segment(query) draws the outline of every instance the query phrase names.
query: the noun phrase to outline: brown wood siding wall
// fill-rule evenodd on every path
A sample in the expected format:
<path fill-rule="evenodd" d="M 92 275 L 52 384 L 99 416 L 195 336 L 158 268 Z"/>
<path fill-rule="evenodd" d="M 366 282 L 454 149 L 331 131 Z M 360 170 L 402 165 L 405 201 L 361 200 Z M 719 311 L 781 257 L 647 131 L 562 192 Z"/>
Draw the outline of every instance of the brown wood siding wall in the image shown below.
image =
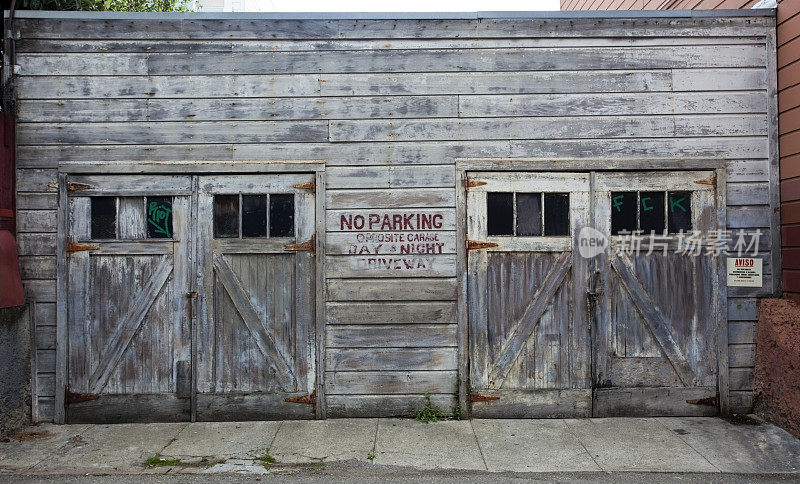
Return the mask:
<path fill-rule="evenodd" d="M 456 158 L 579 158 L 589 171 L 602 159 L 715 158 L 727 161 L 728 227 L 770 230 L 772 164 L 769 138 L 767 37 L 775 21 L 757 17 L 724 19 L 663 18 L 640 23 L 624 19 L 369 20 L 259 21 L 248 20 L 136 21 L 16 19 L 19 76 L 15 79 L 18 116 L 18 226 L 21 261 L 28 296 L 36 301 L 36 336 L 39 418 L 52 419 L 54 406 L 57 192 L 53 187 L 60 164 L 104 162 L 114 171 L 136 170 L 142 161 L 325 160 L 329 254 L 326 258 L 328 413 L 377 414 L 416 405 L 422 391 L 430 391 L 439 405 L 452 405 L 456 373 L 457 267 L 455 254 Z M 449 222 L 440 235 L 453 246 L 433 261 L 435 270 L 396 275 L 359 268 L 352 255 L 335 251 L 340 211 L 418 208 L 440 211 Z M 731 366 L 749 374 L 754 351 L 753 336 L 757 297 L 773 294 L 769 239 L 762 248 L 767 272 L 764 289 L 730 288 L 728 313 Z M 742 412 L 749 406 L 749 378 L 739 378 L 731 409 Z"/>

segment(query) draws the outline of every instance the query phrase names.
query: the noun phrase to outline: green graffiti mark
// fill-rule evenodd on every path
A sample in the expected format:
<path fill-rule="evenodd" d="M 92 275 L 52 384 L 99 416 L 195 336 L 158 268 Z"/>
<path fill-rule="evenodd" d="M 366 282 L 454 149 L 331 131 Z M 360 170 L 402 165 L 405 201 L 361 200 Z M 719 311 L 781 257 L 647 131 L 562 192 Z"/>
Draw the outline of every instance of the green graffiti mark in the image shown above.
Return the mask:
<path fill-rule="evenodd" d="M 678 198 L 676 199 L 670 196 L 669 200 L 670 212 L 675 212 L 675 207 L 679 208 L 682 212 L 687 212 L 688 210 L 680 203 L 687 199 L 684 197 Z"/>
<path fill-rule="evenodd" d="M 613 197 L 612 201 L 614 208 L 618 211 L 616 212 L 621 212 L 623 204 L 624 195 L 618 195 L 614 197 Z"/>
<path fill-rule="evenodd" d="M 653 205 L 648 205 L 646 202 L 653 199 L 650 197 L 642 197 L 641 200 L 642 207 L 644 211 L 650 211 L 654 209 Z"/>
<path fill-rule="evenodd" d="M 148 223 L 155 227 L 155 233 L 162 234 L 167 238 L 171 238 L 169 223 L 172 211 L 170 206 L 159 202 L 151 201 L 148 206 Z"/>

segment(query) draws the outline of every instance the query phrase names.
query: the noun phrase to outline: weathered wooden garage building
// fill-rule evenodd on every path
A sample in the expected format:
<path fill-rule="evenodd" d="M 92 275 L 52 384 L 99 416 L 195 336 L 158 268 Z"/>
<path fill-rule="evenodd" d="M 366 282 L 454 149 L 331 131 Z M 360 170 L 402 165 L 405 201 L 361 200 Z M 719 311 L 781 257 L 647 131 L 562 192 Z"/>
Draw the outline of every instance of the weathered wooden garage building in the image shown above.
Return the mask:
<path fill-rule="evenodd" d="M 779 293 L 778 174 L 775 37 L 773 10 L 729 11 L 339 16 L 90 14 L 19 12 L 5 23 L 14 43 L 5 65 L 12 65 L 16 116 L 18 240 L 23 278 L 35 318 L 34 411 L 39 420 L 90 421 L 301 418 L 408 414 L 423 405 L 424 393 L 449 412 L 459 403 L 476 416 L 702 415 L 746 411 L 750 406 L 757 298 Z M 763 266 L 763 283 L 756 287 L 726 287 L 726 256 L 717 249 L 736 246 L 738 229 L 762 233 L 757 251 Z M 656 250 L 630 250 L 635 230 L 661 234 Z M 700 231 L 706 239 L 687 253 L 685 234 Z M 589 243 L 612 244 L 594 258 Z"/>

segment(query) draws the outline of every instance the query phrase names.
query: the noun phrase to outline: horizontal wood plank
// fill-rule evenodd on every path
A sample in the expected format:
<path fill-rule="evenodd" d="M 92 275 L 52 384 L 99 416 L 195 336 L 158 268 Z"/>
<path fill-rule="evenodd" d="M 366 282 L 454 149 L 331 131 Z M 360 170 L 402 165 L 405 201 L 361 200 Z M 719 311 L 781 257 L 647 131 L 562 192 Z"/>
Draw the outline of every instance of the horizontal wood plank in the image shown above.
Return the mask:
<path fill-rule="evenodd" d="M 331 209 L 358 208 L 399 208 L 404 207 L 408 208 L 425 207 L 455 207 L 455 191 L 451 188 L 422 188 L 388 189 L 377 188 L 379 189 L 352 189 L 338 190 L 330 189 L 326 190 L 326 208 Z"/>
<path fill-rule="evenodd" d="M 330 325 L 418 324 L 455 324 L 457 311 L 455 302 L 330 302 L 326 304 L 326 322 Z"/>
<path fill-rule="evenodd" d="M 456 256 L 451 254 L 439 255 L 427 255 L 388 255 L 366 256 L 351 255 L 331 256 L 326 257 L 325 274 L 326 278 L 428 278 L 447 278 L 456 276 Z"/>
<path fill-rule="evenodd" d="M 754 344 L 756 341 L 757 323 L 753 321 L 729 321 L 728 326 L 728 340 L 729 344 Z"/>
<path fill-rule="evenodd" d="M 351 50 L 363 49 L 376 50 L 515 48 L 570 47 L 621 47 L 684 45 L 764 44 L 764 37 L 754 36 L 720 37 L 695 37 L 639 38 L 589 38 L 585 37 L 565 38 L 530 37 L 526 38 L 426 38 L 394 39 L 390 42 L 378 39 L 342 39 L 294 40 L 261 38 L 248 40 L 220 40 L 216 39 L 188 40 L 182 38 L 169 40 L 133 39 L 66 39 L 56 40 L 29 38 L 20 39 L 15 46 L 18 53 L 81 53 L 85 52 L 116 53 L 216 52 L 220 53 L 243 52 L 279 52 Z"/>
<path fill-rule="evenodd" d="M 405 255 L 442 254 L 455 254 L 457 250 L 456 232 L 433 231 L 429 232 L 333 232 L 326 234 L 326 253 L 333 255 L 347 254 L 352 255 L 376 255 L 399 254 Z"/>
<path fill-rule="evenodd" d="M 132 170 L 176 170 L 167 161 L 216 161 L 220 160 L 241 161 L 264 160 L 325 160 L 327 166 L 400 165 L 440 165 L 445 161 L 457 158 L 530 158 L 585 159 L 589 168 L 597 161 L 597 152 L 610 159 L 628 160 L 638 168 L 649 159 L 716 158 L 736 160 L 768 158 L 767 145 L 760 137 L 721 137 L 668 138 L 656 139 L 650 138 L 527 140 L 461 141 L 454 142 L 436 141 L 354 143 L 327 144 L 323 143 L 188 144 L 106 145 L 19 146 L 17 150 L 18 167 L 57 167 L 60 162 L 103 162 L 107 173 L 128 173 Z M 131 162 L 148 162 L 152 165 L 141 168 Z M 241 171 L 248 168 L 241 165 Z"/>
<path fill-rule="evenodd" d="M 686 400 L 707 398 L 716 396 L 716 388 L 706 388 L 702 387 L 686 388 L 677 387 L 661 388 L 631 388 L 625 389 L 605 388 L 595 389 L 595 417 L 607 417 L 624 416 L 628 417 L 641 416 L 714 416 L 719 412 L 715 406 L 689 404 Z"/>
<path fill-rule="evenodd" d="M 728 346 L 729 364 L 730 368 L 753 368 L 755 360 L 756 345 L 754 344 L 731 344 Z"/>
<path fill-rule="evenodd" d="M 459 117 L 568 116 L 591 115 L 626 115 L 689 114 L 712 113 L 720 114 L 735 113 L 757 113 L 763 111 L 765 99 L 763 92 L 759 91 L 743 92 L 677 92 L 666 95 L 662 93 L 543 94 L 534 95 L 520 94 L 507 95 L 459 96 Z"/>
<path fill-rule="evenodd" d="M 499 400 L 480 401 L 471 403 L 471 417 L 476 418 L 586 418 L 591 416 L 592 404 L 592 391 L 588 389 L 567 389 L 563 390 L 541 390 L 531 391 L 509 390 L 493 390 L 485 392 L 493 396 L 499 396 Z"/>
<path fill-rule="evenodd" d="M 241 142 L 258 143 L 280 141 L 285 143 L 302 142 L 322 142 L 328 140 L 328 126 L 326 121 L 244 121 L 238 122 L 217 121 L 213 122 L 165 122 L 157 124 L 146 122 L 102 123 L 17 123 L 17 142 L 21 145 L 73 144 L 86 145 L 106 145 L 164 143 L 222 143 Z"/>
<path fill-rule="evenodd" d="M 738 321 L 742 320 L 749 321 L 753 321 L 758 319 L 758 300 L 754 298 L 727 298 L 728 308 L 727 316 L 729 321 Z"/>
<path fill-rule="evenodd" d="M 337 167 L 329 169 L 326 174 L 326 187 L 330 189 L 359 188 L 365 189 L 370 188 L 411 188 L 426 187 L 430 188 L 441 187 L 453 187 L 455 183 L 455 171 L 453 165 L 427 165 L 423 167 L 415 166 L 377 166 L 355 167 Z"/>
<path fill-rule="evenodd" d="M 311 20 L 234 18 L 230 19 L 216 19 L 146 20 L 111 22 L 107 20 L 73 19 L 16 19 L 23 38 L 74 40 L 74 33 L 80 31 L 83 39 L 218 39 L 223 40 L 272 38 L 277 39 L 345 39 L 460 38 L 502 38 L 525 37 L 558 38 L 606 36 L 609 29 L 616 31 L 623 37 L 661 37 L 666 32 L 675 37 L 730 36 L 763 36 L 765 28 L 775 25 L 774 19 L 765 17 L 685 18 L 652 18 L 645 22 L 634 18 L 570 19 L 562 26 L 559 20 L 546 18 L 400 19 L 315 19 Z"/>
<path fill-rule="evenodd" d="M 326 352 L 325 359 L 326 369 L 330 371 L 382 371 L 405 370 L 457 370 L 457 352 L 456 348 L 446 348 L 381 348 L 359 349 L 330 348 Z"/>
<path fill-rule="evenodd" d="M 457 389 L 457 371 L 387 371 L 373 372 L 359 371 L 357 372 L 326 372 L 325 378 L 327 395 L 387 394 L 416 394 L 423 393 L 436 394 L 455 393 Z"/>
<path fill-rule="evenodd" d="M 331 142 L 344 141 L 385 141 L 499 139 L 552 139 L 578 137 L 592 138 L 661 137 L 722 136 L 765 136 L 767 132 L 767 120 L 764 114 L 744 114 L 740 115 L 687 115 L 679 117 L 657 115 L 651 116 L 605 116 L 490 118 L 398 120 L 389 121 L 371 120 L 330 121 L 330 138 Z"/>
<path fill-rule="evenodd" d="M 330 348 L 336 347 L 456 347 L 456 324 L 433 324 L 373 325 L 358 325 L 329 325 L 326 329 L 326 346 Z"/>
<path fill-rule="evenodd" d="M 56 234 L 19 233 L 16 238 L 18 250 L 20 256 L 37 255 L 51 255 L 55 256 L 56 252 Z"/>
<path fill-rule="evenodd" d="M 414 395 L 326 395 L 327 414 L 329 418 L 354 417 L 412 417 L 415 412 L 424 408 L 427 402 L 424 394 Z M 447 414 L 451 415 L 453 407 L 458 403 L 454 393 L 447 394 L 430 394 L 430 400 L 431 404 L 439 407 Z"/>
<path fill-rule="evenodd" d="M 333 119 L 458 117 L 458 101 L 456 96 L 378 96 L 359 98 L 357 102 L 346 97 L 316 98 L 244 98 L 210 99 L 196 98 L 191 100 L 167 99 L 112 100 L 104 99 L 78 100 L 73 99 L 55 100 L 23 100 L 18 103 L 18 121 L 23 122 L 39 122 L 46 123 L 59 122 L 204 121 L 318 120 Z"/>
<path fill-rule="evenodd" d="M 702 68 L 760 67 L 765 65 L 765 51 L 762 45 L 726 45 L 710 46 L 691 46 L 589 47 L 579 49 L 559 48 L 472 49 L 376 50 L 241 53 L 235 52 L 221 56 L 216 53 L 124 53 L 24 54 L 17 57 L 20 74 L 29 76 L 124 75 L 186 75 L 319 73 L 418 72 L 488 72 L 558 70 L 627 69 L 649 69 L 670 66 L 674 68 Z"/>
<path fill-rule="evenodd" d="M 326 214 L 326 227 L 329 232 L 383 232 L 406 231 L 455 231 L 455 209 L 442 209 L 424 210 L 417 208 L 404 209 L 384 209 L 366 210 L 362 209 L 348 210 L 328 210 Z"/>
<path fill-rule="evenodd" d="M 386 278 L 384 279 L 330 279 L 326 281 L 326 287 L 327 301 L 389 301 L 456 300 L 458 287 L 457 278 L 429 278 L 415 279 L 411 285 L 406 277 L 393 279 Z"/>
<path fill-rule="evenodd" d="M 57 214 L 55 210 L 18 210 L 16 222 L 18 233 L 55 233 L 57 228 Z"/>

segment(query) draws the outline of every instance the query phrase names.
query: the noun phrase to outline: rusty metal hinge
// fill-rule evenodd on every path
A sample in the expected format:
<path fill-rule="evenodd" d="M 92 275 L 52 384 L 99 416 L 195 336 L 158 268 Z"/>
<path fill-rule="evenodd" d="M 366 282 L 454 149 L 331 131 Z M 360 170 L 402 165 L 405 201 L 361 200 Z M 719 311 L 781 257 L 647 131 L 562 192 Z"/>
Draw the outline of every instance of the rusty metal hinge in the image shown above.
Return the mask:
<path fill-rule="evenodd" d="M 714 397 L 701 398 L 697 399 L 692 399 L 686 400 L 687 403 L 697 405 L 702 405 L 716 407 L 718 406 L 718 397 L 714 396 Z"/>
<path fill-rule="evenodd" d="M 715 188 L 716 188 L 716 174 L 715 174 L 710 177 L 710 178 L 698 180 L 695 181 L 696 184 L 709 185 Z"/>
<path fill-rule="evenodd" d="M 465 178 L 465 188 L 468 189 L 474 187 L 482 186 L 487 184 L 487 182 Z"/>
<path fill-rule="evenodd" d="M 93 188 L 90 185 L 81 183 L 71 182 L 67 182 L 66 184 L 68 192 L 69 191 L 77 191 L 89 189 Z"/>
<path fill-rule="evenodd" d="M 296 403 L 316 405 L 316 392 L 315 390 L 309 395 L 305 395 L 293 397 L 288 397 L 284 399 L 285 402 L 290 403 Z"/>
<path fill-rule="evenodd" d="M 99 249 L 99 245 L 81 243 L 77 243 L 68 238 L 66 246 L 66 254 L 68 258 L 72 253 L 82 251 L 96 250 Z"/>
<path fill-rule="evenodd" d="M 316 190 L 316 182 L 313 178 L 310 182 L 298 184 L 293 185 L 294 188 L 308 190 L 315 192 Z"/>
<path fill-rule="evenodd" d="M 472 402 L 491 401 L 495 400 L 499 400 L 500 398 L 499 396 L 489 395 L 485 395 L 477 393 L 469 393 L 469 401 Z"/>
<path fill-rule="evenodd" d="M 493 247 L 497 247 L 498 245 L 497 243 L 482 241 L 475 241 L 467 239 L 466 242 L 466 251 L 473 250 L 485 249 Z"/>
<path fill-rule="evenodd" d="M 315 254 L 315 235 L 311 235 L 313 236 L 307 241 L 301 243 L 291 244 L 283 247 L 284 251 L 308 251 Z"/>
<path fill-rule="evenodd" d="M 82 190 L 91 189 L 92 186 L 85 184 L 73 182 L 67 182 L 66 185 L 68 191 L 78 191 Z M 50 188 L 57 190 L 59 188 L 57 183 L 49 183 L 47 186 Z"/>
<path fill-rule="evenodd" d="M 65 406 L 69 404 L 98 400 L 100 395 L 93 394 L 73 392 L 68 388 L 70 387 L 65 387 Z"/>

